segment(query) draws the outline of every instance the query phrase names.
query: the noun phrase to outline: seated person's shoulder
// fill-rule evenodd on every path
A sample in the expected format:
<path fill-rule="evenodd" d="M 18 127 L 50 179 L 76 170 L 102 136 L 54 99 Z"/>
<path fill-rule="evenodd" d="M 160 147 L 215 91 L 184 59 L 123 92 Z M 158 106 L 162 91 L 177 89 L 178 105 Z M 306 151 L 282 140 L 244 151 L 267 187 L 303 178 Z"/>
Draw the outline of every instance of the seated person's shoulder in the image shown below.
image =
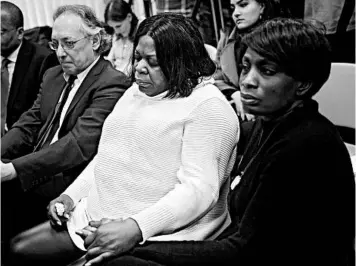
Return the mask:
<path fill-rule="evenodd" d="M 116 84 L 120 86 L 124 86 L 126 88 L 130 87 L 132 84 L 132 79 L 122 72 L 116 69 L 110 63 L 106 65 L 104 72 L 103 71 L 101 77 L 98 77 L 103 84 L 109 84 L 111 85 Z"/>
<path fill-rule="evenodd" d="M 272 154 L 280 154 L 280 156 L 291 156 L 295 158 L 315 158 L 312 160 L 328 160 L 332 157 L 339 156 L 347 156 L 346 149 L 340 136 L 335 126 L 328 120 L 321 116 L 317 116 L 310 119 L 306 119 L 302 121 L 294 127 L 282 129 L 276 136 L 272 145 L 269 151 Z"/>

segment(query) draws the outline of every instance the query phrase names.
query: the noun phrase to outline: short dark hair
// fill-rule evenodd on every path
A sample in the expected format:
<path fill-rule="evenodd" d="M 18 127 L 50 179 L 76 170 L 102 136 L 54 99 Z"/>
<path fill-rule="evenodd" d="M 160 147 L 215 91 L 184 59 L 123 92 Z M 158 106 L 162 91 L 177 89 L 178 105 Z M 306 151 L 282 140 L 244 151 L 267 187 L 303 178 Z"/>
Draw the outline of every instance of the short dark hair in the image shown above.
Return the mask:
<path fill-rule="evenodd" d="M 299 19 L 283 18 L 276 18 L 265 22 L 250 33 L 243 37 L 242 41 L 242 45 L 244 45 L 245 49 L 250 48 L 263 57 L 274 62 L 279 66 L 281 71 L 295 79 L 304 82 L 311 82 L 311 87 L 303 97 L 311 97 L 318 92 L 329 77 L 331 66 L 331 51 L 329 43 L 325 35 L 325 28 L 322 24 L 315 21 L 304 21 Z"/>
<path fill-rule="evenodd" d="M 0 2 L 1 8 L 1 10 L 7 12 L 9 15 L 9 19 L 11 23 L 16 29 L 24 26 L 24 21 L 23 14 L 20 8 L 14 4 L 10 2 L 6 1 L 2 1 Z"/>
<path fill-rule="evenodd" d="M 131 22 L 131 26 L 129 34 L 129 38 L 133 40 L 135 34 L 138 23 L 138 19 L 136 15 L 133 12 L 129 3 L 128 3 L 123 0 L 112 0 L 106 5 L 104 13 L 105 24 L 106 23 L 110 20 L 114 21 L 118 21 L 118 22 L 123 20 L 128 16 L 126 15 L 131 14 L 132 18 Z"/>
<path fill-rule="evenodd" d="M 152 16 L 146 19 L 139 25 L 134 41 L 134 53 L 140 38 L 145 35 L 150 36 L 154 41 L 157 59 L 160 67 L 168 82 L 168 93 L 166 97 L 172 98 L 176 96 L 183 97 L 189 96 L 196 85 L 200 83 L 203 77 L 211 76 L 215 72 L 216 66 L 210 57 L 204 45 L 202 37 L 198 29 L 192 20 L 178 14 L 168 12 Z M 132 62 L 134 65 L 134 55 Z"/>

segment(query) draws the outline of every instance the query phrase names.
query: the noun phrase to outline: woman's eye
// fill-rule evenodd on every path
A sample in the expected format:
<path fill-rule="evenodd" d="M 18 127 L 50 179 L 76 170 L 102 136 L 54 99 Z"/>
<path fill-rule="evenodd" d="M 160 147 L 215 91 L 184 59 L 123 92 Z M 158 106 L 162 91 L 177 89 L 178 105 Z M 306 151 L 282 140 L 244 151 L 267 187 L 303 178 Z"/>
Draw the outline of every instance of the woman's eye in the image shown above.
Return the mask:
<path fill-rule="evenodd" d="M 158 66 L 158 64 L 156 60 L 150 60 L 149 59 L 148 64 L 153 67 Z"/>
<path fill-rule="evenodd" d="M 239 65 L 239 67 L 241 71 L 241 72 L 246 73 L 249 69 L 249 65 L 245 63 L 243 63 Z"/>
<path fill-rule="evenodd" d="M 261 73 L 265 75 L 270 76 L 274 75 L 276 72 L 274 69 L 266 68 L 261 68 Z"/>
<path fill-rule="evenodd" d="M 239 5 L 239 7 L 243 7 L 242 8 L 247 6 L 249 4 L 246 2 L 241 2 Z"/>

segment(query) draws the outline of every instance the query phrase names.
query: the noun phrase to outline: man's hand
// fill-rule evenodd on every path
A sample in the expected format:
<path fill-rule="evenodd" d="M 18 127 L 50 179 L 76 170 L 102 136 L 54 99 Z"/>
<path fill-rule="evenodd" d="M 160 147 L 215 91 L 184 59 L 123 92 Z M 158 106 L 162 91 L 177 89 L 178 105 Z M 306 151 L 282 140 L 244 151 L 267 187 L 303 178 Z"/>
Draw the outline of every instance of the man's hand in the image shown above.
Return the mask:
<path fill-rule="evenodd" d="M 17 173 L 12 163 L 4 163 L 1 161 L 0 160 L 1 166 L 1 182 L 8 181 L 13 179 L 17 177 Z"/>
<path fill-rule="evenodd" d="M 67 195 L 63 194 L 58 197 L 50 202 L 47 208 L 48 215 L 50 222 L 51 226 L 56 229 L 63 229 L 64 227 L 65 222 L 69 219 L 71 213 L 74 207 L 74 203 L 73 200 Z M 59 210 L 60 205 L 61 207 L 62 210 Z"/>
<path fill-rule="evenodd" d="M 101 263 L 106 260 L 117 256 L 129 250 L 142 240 L 142 234 L 140 229 L 138 225 L 135 220 L 129 218 L 123 221 L 121 219 L 108 222 L 100 225 L 93 233 L 88 235 L 85 239 L 84 245 L 87 249 L 86 259 L 87 261 L 85 266 L 89 266 Z M 98 222 L 90 222 L 88 226 L 96 227 Z"/>

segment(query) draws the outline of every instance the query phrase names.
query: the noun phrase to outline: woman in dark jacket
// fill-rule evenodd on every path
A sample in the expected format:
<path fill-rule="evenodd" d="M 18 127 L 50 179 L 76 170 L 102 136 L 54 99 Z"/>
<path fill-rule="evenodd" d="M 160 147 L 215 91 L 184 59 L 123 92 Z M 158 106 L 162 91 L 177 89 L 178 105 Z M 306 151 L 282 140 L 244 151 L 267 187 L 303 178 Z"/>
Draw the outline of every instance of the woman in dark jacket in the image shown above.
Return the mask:
<path fill-rule="evenodd" d="M 242 104 L 245 110 L 259 117 L 253 123 L 242 158 L 237 164 L 237 176 L 231 182 L 230 207 L 232 224 L 214 241 L 158 242 L 148 242 L 134 249 L 128 254 L 107 262 L 105 265 L 237 265 L 241 266 L 268 265 L 351 265 L 354 259 L 355 213 L 355 182 L 350 158 L 346 148 L 335 127 L 330 121 L 318 112 L 318 104 L 312 98 L 330 76 L 331 58 L 329 45 L 322 29 L 307 22 L 289 19 L 272 19 L 244 37 L 242 42 L 246 47 L 241 63 L 240 83 Z M 87 256 L 88 262 L 100 262 L 115 255 L 115 249 L 103 251 L 99 246 L 89 245 Z"/>

